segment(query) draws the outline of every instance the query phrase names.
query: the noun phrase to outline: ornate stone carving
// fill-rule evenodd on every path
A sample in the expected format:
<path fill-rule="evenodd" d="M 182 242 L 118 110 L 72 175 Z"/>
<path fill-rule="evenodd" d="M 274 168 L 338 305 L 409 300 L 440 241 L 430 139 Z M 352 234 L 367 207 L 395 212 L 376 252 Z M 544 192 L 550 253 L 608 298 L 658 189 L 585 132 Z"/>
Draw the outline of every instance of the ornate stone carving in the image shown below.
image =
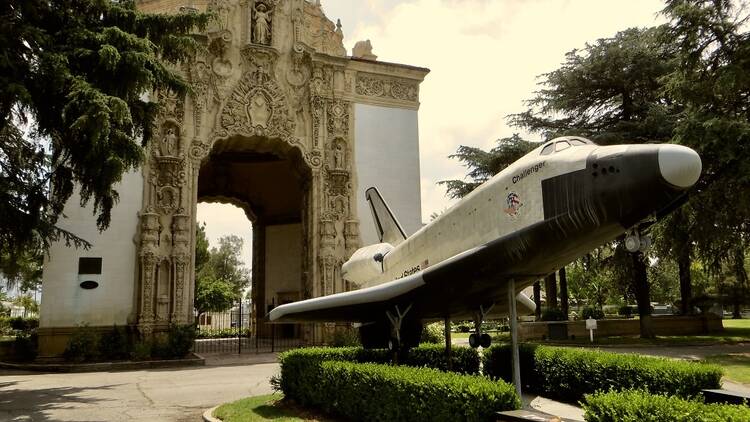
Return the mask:
<path fill-rule="evenodd" d="M 383 77 L 364 73 L 357 73 L 355 90 L 357 94 L 367 96 L 386 98 L 414 102 L 418 101 L 418 82 L 403 79 Z"/>
<path fill-rule="evenodd" d="M 224 137 L 233 134 L 248 136 L 261 136 L 271 138 L 277 138 L 293 144 L 296 142 L 293 138 L 295 126 L 295 120 L 290 117 L 286 97 L 278 84 L 264 64 L 259 64 L 255 71 L 246 73 L 236 86 L 222 112 L 220 118 L 221 129 L 214 135 Z"/>
<path fill-rule="evenodd" d="M 172 119 L 178 124 L 182 124 L 184 116 L 184 96 L 179 95 L 176 93 L 169 90 L 162 90 L 157 93 L 157 100 L 161 107 L 161 115 L 162 119 Z"/>
<path fill-rule="evenodd" d="M 296 27 L 299 37 L 297 40 L 311 47 L 317 51 L 334 56 L 346 57 L 346 50 L 343 45 L 343 32 L 340 25 L 336 25 L 326 17 L 322 10 L 319 2 L 312 3 L 304 2 L 304 6 L 301 18 L 298 16 L 294 17 L 302 22 Z"/>
<path fill-rule="evenodd" d="M 364 41 L 358 41 L 353 48 L 352 55 L 353 58 L 357 58 L 374 61 L 378 57 L 372 53 L 372 46 L 369 39 Z"/>

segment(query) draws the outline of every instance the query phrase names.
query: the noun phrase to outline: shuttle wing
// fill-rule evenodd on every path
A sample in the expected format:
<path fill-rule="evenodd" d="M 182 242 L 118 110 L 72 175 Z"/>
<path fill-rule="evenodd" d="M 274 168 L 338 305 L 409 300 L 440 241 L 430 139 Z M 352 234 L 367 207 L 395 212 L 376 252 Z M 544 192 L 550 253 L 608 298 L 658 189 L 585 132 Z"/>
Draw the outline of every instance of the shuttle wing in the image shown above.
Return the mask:
<path fill-rule="evenodd" d="M 512 277 L 518 281 L 515 287 L 519 290 L 545 274 L 503 274 L 503 269 L 512 269 L 516 254 L 518 238 L 514 236 L 501 239 L 469 250 L 409 276 L 367 288 L 304 300 L 275 307 L 268 315 L 269 322 L 300 322 L 309 321 L 332 322 L 368 322 L 383 316 L 385 311 L 394 305 L 413 305 L 411 312 L 420 318 L 427 319 L 441 318 L 447 313 L 456 318 L 471 317 L 479 303 L 496 303 L 492 313 L 500 316 L 508 313 L 507 288 L 508 280 Z M 519 292 L 516 296 L 519 314 L 534 313 L 534 303 Z"/>

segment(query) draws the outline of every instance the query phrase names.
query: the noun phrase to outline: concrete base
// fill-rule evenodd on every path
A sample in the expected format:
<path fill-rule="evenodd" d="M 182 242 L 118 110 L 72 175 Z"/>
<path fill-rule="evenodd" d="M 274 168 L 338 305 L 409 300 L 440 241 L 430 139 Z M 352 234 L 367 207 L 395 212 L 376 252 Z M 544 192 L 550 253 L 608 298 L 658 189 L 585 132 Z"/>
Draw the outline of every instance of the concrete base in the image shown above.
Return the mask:
<path fill-rule="evenodd" d="M 712 314 L 695 316 L 652 316 L 655 335 L 696 335 L 719 332 L 723 331 L 722 319 Z M 554 322 L 535 322 L 521 323 L 519 327 L 519 337 L 521 341 L 549 338 L 549 325 L 558 325 L 563 324 L 567 325 L 567 337 L 575 336 L 575 338 L 588 338 L 589 334 L 585 327 L 585 321 Z M 640 324 L 638 319 L 603 319 L 597 321 L 597 329 L 594 333 L 595 337 L 640 335 Z"/>

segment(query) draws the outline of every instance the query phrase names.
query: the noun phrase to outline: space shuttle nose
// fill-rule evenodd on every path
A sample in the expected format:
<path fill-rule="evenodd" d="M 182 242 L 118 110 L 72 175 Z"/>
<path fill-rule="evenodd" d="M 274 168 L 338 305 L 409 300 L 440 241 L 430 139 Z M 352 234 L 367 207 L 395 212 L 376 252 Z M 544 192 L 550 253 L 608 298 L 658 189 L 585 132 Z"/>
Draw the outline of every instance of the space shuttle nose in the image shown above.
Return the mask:
<path fill-rule="evenodd" d="M 659 170 L 664 180 L 675 187 L 685 189 L 690 187 L 696 183 L 700 176 L 702 165 L 699 155 L 692 149 L 684 146 L 668 144 L 659 146 L 658 155 Z"/>

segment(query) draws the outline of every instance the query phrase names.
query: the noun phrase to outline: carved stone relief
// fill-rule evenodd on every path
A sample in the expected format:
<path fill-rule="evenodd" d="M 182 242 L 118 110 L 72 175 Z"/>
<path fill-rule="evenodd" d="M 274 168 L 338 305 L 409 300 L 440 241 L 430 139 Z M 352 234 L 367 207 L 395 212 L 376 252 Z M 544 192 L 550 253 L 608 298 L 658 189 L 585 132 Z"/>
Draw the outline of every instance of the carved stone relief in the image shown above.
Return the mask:
<path fill-rule="evenodd" d="M 418 101 L 419 86 L 417 82 L 404 79 L 392 78 L 385 77 L 363 73 L 358 73 L 356 81 L 356 93 L 360 95 L 386 98 L 414 102 Z"/>

